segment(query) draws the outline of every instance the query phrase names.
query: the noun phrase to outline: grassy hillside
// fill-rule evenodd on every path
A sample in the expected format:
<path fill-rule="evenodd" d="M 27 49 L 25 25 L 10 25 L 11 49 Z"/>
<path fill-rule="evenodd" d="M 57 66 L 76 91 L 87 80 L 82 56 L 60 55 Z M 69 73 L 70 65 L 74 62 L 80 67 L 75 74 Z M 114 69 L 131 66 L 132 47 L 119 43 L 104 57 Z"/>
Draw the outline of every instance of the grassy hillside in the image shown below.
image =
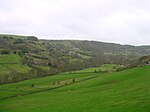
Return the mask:
<path fill-rule="evenodd" d="M 103 73 L 95 73 L 95 70 L 101 70 L 103 71 L 108 70 L 111 71 L 116 70 L 112 67 L 118 66 L 120 65 L 111 64 L 109 65 L 104 65 L 99 67 L 87 69 L 79 70 L 80 71 L 75 71 L 71 73 L 70 72 L 66 73 L 61 73 L 57 75 L 53 76 L 46 77 L 33 79 L 31 80 L 26 80 L 21 82 L 10 84 L 1 85 L 0 88 L 1 93 L 0 95 L 0 99 L 7 97 L 17 96 L 23 94 L 29 94 L 33 92 L 35 92 L 41 90 L 49 89 L 62 86 L 68 84 L 72 84 L 74 79 L 76 83 L 77 82 L 87 79 L 96 77 Z M 34 84 L 34 87 L 30 86 L 33 84 Z M 105 71 L 107 72 L 109 71 Z"/>
<path fill-rule="evenodd" d="M 57 112 L 71 112 L 69 111 L 76 112 L 148 112 L 150 109 L 150 87 L 149 89 L 150 81 L 149 83 L 150 77 L 150 66 L 143 67 L 139 67 L 131 69 L 124 71 L 111 73 L 107 74 L 93 73 L 86 72 L 82 73 L 75 73 L 72 75 L 67 74 L 57 75 L 52 77 L 42 78 L 31 80 L 21 82 L 13 84 L 9 84 L 0 86 L 1 90 L 10 90 L 18 87 L 18 93 L 22 91 L 19 89 L 26 90 L 23 86 L 33 83 L 35 84 L 35 88 L 39 86 L 48 85 L 52 82 L 60 80 L 64 80 L 71 79 L 74 77 L 79 78 L 81 81 L 63 86 L 59 88 L 54 89 L 27 95 L 23 96 L 6 99 L 0 100 L 0 111 L 5 112 L 50 112 L 48 111 Z M 96 76 L 93 78 L 85 80 L 80 79 L 84 78 L 88 76 Z"/>
<path fill-rule="evenodd" d="M 18 35 L 14 35 L 4 34 L 0 34 L 0 37 L 7 37 L 20 38 L 27 38 L 27 36 Z"/>
<path fill-rule="evenodd" d="M 22 64 L 21 60 L 23 59 L 18 55 L 16 54 L 2 54 L 4 55 L 0 55 L 0 82 L 1 84 L 6 82 L 9 79 L 11 83 L 11 80 L 13 80 L 13 78 L 19 79 L 21 76 L 22 74 L 23 76 L 23 78 L 25 74 L 31 70 L 31 68 L 29 66 Z"/>
<path fill-rule="evenodd" d="M 4 73 L 10 73 L 12 71 L 21 72 L 19 73 L 24 73 L 31 69 L 31 68 L 27 66 L 22 64 L 21 61 L 21 57 L 19 55 L 13 54 L 3 54 L 5 55 L 0 55 L 0 72 L 1 70 L 0 75 L 4 75 Z"/>
<path fill-rule="evenodd" d="M 0 55 L 0 63 L 3 64 L 9 64 L 7 63 L 11 64 L 15 64 L 13 63 L 17 64 L 15 63 L 20 64 L 21 62 L 21 57 L 19 55 L 13 54 L 2 54 L 4 55 Z"/>
<path fill-rule="evenodd" d="M 121 45 L 117 44 L 91 41 L 66 40 L 40 40 L 36 37 L 32 36 L 30 36 L 10 35 L 0 34 L 0 61 L 1 65 L 0 66 L 4 77 L 0 77 L 0 84 L 15 82 L 22 81 L 22 80 L 53 75 L 63 72 L 70 72 L 79 70 L 87 68 L 99 67 L 100 65 L 108 63 L 109 64 L 119 64 L 129 66 L 137 65 L 137 61 L 141 56 L 150 55 L 150 46 L 137 46 Z M 21 75 L 19 74 L 16 77 L 16 73 L 25 73 L 22 77 L 17 77 Z M 33 69 L 28 72 L 28 68 L 32 68 Z M 8 72 L 11 70 L 13 73 Z M 6 64 L 3 64 L 3 60 L 4 62 Z M 14 64 L 13 66 L 11 65 Z"/>

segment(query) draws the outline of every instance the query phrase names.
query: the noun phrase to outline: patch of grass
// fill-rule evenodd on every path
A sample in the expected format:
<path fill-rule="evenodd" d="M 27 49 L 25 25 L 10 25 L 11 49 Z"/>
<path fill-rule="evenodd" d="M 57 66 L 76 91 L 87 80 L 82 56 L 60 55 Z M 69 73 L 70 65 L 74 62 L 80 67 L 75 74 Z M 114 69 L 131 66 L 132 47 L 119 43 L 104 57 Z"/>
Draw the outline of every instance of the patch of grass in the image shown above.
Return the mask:
<path fill-rule="evenodd" d="M 19 38 L 27 38 L 27 36 L 18 35 L 14 35 L 4 34 L 0 34 L 0 37 L 6 37 L 4 36 L 8 37 Z"/>
<path fill-rule="evenodd" d="M 2 54 L 4 55 L 0 55 L 0 72 L 1 70 L 0 75 L 2 75 L 12 72 L 10 71 L 15 71 L 21 73 L 25 73 L 31 69 L 31 68 L 25 65 L 21 64 L 21 57 L 19 55 L 15 54 Z"/>
<path fill-rule="evenodd" d="M 79 59 L 77 58 L 73 58 L 69 60 L 69 63 L 72 63 L 79 62 Z"/>
<path fill-rule="evenodd" d="M 64 73 L 66 74 L 60 74 L 52 76 L 47 77 L 39 78 L 28 80 L 22 81 L 17 83 L 9 84 L 5 84 L 0 86 L 0 89 L 1 93 L 0 98 L 7 97 L 14 95 L 15 90 L 16 92 L 15 96 L 16 95 L 21 93 L 20 92 L 24 91 L 24 93 L 29 92 L 37 91 L 39 90 L 43 90 L 49 88 L 55 88 L 53 87 L 64 85 L 65 83 L 69 84 L 73 82 L 73 79 L 75 79 L 75 81 L 79 81 L 85 79 L 83 78 L 87 78 L 91 76 L 97 76 L 98 74 L 87 73 L 87 74 L 74 73 L 70 74 Z M 33 84 L 36 86 L 34 88 L 30 86 Z M 4 94 L 5 93 L 7 94 Z"/>
<path fill-rule="evenodd" d="M 0 72 L 1 70 L 0 74 L 6 74 L 10 72 L 10 71 L 7 67 L 2 64 L 0 64 Z"/>
<path fill-rule="evenodd" d="M 4 55 L 0 55 L 0 64 L 4 64 L 13 63 L 21 63 L 21 57 L 19 55 L 15 54 L 2 54 Z"/>
<path fill-rule="evenodd" d="M 2 54 L 4 55 L 0 55 L 0 81 L 1 85 L 5 80 L 5 82 L 13 80 L 21 80 L 19 79 L 25 76 L 26 73 L 26 75 L 30 75 L 29 72 L 32 69 L 28 66 L 23 64 L 22 65 L 21 58 L 19 55 L 15 54 Z M 0 96 L 0 98 L 2 93 L 5 97 L 8 94 L 13 93 L 14 95 L 14 91 L 12 92 L 9 91 L 9 93 L 1 91 L 0 92 L 1 92 Z"/>
<path fill-rule="evenodd" d="M 35 66 L 44 70 L 49 70 L 53 67 L 47 66 Z"/>

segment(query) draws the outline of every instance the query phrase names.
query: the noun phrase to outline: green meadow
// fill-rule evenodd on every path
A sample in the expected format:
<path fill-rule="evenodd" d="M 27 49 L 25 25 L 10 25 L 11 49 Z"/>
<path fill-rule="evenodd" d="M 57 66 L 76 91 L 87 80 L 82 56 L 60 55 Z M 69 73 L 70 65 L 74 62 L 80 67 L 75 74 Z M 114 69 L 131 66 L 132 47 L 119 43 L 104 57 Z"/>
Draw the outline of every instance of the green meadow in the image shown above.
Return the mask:
<path fill-rule="evenodd" d="M 104 73 L 94 73 L 95 68 L 91 69 L 86 69 L 79 71 L 71 73 L 63 73 L 53 76 L 45 77 L 22 81 L 17 83 L 0 85 L 0 112 L 149 112 L 150 110 L 150 66 L 146 66 L 142 67 L 138 67 L 131 69 L 125 70 L 120 72 Z M 95 69 L 100 69 L 99 67 Z"/>
<path fill-rule="evenodd" d="M 20 73 L 24 73 L 31 69 L 31 68 L 27 66 L 22 64 L 21 61 L 21 57 L 19 55 L 15 54 L 2 54 L 4 55 L 0 55 L 0 76 L 4 74 L 11 73 L 9 72 L 15 71 Z"/>

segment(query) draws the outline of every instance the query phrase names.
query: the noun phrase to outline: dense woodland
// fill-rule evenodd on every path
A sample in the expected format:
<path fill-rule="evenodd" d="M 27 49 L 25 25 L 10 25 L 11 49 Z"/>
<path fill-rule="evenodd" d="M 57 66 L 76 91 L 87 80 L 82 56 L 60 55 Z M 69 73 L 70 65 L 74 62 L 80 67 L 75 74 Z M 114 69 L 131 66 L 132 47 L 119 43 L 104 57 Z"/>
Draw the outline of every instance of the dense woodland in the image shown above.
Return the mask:
<path fill-rule="evenodd" d="M 37 77 L 41 77 L 45 76 L 52 75 L 62 72 L 79 70 L 85 68 L 89 68 L 99 66 L 106 63 L 112 63 L 119 64 L 127 66 L 134 66 L 140 63 L 143 63 L 143 59 L 139 57 L 150 55 L 150 46 L 137 46 L 123 45 L 111 43 L 107 43 L 92 41 L 67 40 L 39 40 L 37 37 L 33 36 L 26 36 L 4 35 L 0 35 L 0 58 L 10 55 L 10 57 L 6 58 L 7 59 L 0 63 L 2 67 L 6 66 L 8 70 L 9 68 L 9 72 L 5 73 L 2 72 L 0 75 L 0 84 L 13 82 L 17 82 L 19 81 Z M 11 65 L 9 64 L 18 64 L 21 66 L 29 67 L 28 68 L 25 72 L 21 72 L 14 69 L 13 69 L 7 65 Z M 10 59 L 11 55 L 16 56 L 20 61 L 17 62 L 14 60 L 15 58 Z M 140 58 L 140 62 L 139 63 L 139 58 Z"/>

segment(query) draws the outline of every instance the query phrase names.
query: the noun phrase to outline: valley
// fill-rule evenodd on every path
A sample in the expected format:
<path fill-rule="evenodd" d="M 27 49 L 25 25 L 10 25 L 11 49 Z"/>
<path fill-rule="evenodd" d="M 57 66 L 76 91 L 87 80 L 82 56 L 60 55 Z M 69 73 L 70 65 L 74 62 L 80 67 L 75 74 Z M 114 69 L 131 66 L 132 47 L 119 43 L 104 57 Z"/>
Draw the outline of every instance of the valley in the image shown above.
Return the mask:
<path fill-rule="evenodd" d="M 92 41 L 66 40 L 43 40 L 33 36 L 4 35 L 2 33 L 0 36 L 0 103 L 0 112 L 50 112 L 48 111 L 57 112 L 117 112 L 148 112 L 150 109 L 150 87 L 149 89 L 150 69 L 149 63 L 150 61 L 150 46 L 138 46 L 124 45 Z"/>

